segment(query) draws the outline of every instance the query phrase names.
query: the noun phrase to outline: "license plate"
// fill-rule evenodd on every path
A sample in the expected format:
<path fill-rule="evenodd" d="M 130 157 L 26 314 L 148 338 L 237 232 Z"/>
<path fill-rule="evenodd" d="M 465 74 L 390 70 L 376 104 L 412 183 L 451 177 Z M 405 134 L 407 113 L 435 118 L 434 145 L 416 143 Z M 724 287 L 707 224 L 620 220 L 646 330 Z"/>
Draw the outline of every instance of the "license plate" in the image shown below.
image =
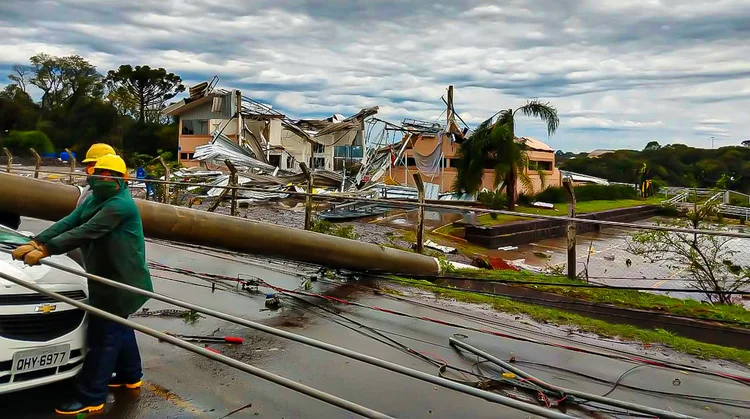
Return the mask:
<path fill-rule="evenodd" d="M 24 351 L 16 352 L 13 357 L 13 361 L 12 374 L 29 372 L 43 369 L 56 367 L 67 364 L 70 352 L 70 345 L 59 345 L 55 346 L 42 348 Z"/>

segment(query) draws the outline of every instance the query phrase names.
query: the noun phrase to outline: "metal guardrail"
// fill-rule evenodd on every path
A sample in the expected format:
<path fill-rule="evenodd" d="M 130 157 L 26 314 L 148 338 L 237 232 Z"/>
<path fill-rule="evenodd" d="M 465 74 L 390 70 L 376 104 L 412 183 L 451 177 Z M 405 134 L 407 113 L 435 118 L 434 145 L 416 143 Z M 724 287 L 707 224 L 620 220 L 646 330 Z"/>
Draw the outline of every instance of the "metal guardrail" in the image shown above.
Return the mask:
<path fill-rule="evenodd" d="M 729 205 L 724 204 L 719 206 L 719 212 L 723 215 L 729 215 L 736 216 L 746 219 L 744 220 L 750 219 L 750 207 L 744 207 Z"/>
<path fill-rule="evenodd" d="M 664 201 L 662 201 L 662 203 L 675 205 L 675 204 L 686 201 L 688 194 L 687 192 L 683 192 L 679 194 L 678 194 L 671 198 Z"/>

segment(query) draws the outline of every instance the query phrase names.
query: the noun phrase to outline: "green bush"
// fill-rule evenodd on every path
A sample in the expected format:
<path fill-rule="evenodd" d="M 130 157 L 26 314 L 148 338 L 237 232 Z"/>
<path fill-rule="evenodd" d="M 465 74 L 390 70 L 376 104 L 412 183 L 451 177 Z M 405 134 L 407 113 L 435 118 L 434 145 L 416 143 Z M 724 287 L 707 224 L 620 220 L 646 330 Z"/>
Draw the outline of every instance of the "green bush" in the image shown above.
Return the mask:
<path fill-rule="evenodd" d="M 517 202 L 519 205 L 528 206 L 535 200 L 533 196 L 523 193 L 519 193 L 518 196 Z"/>
<path fill-rule="evenodd" d="M 652 179 L 652 185 L 654 193 L 654 194 L 658 194 L 662 189 L 667 187 L 668 183 L 667 182 L 657 178 L 653 178 L 655 179 Z"/>
<path fill-rule="evenodd" d="M 730 196 L 730 205 L 735 206 L 746 207 L 750 207 L 750 203 L 746 197 L 744 197 Z"/>
<path fill-rule="evenodd" d="M 567 195 L 565 191 L 562 187 L 549 187 L 544 190 L 535 196 L 535 200 L 540 202 L 551 203 L 567 203 Z"/>
<path fill-rule="evenodd" d="M 324 234 L 340 237 L 348 239 L 356 240 L 360 237 L 354 230 L 353 225 L 337 226 L 327 220 L 319 219 L 312 222 L 311 231 Z"/>
<path fill-rule="evenodd" d="M 486 191 L 478 193 L 477 200 L 481 203 L 485 205 L 489 208 L 495 210 L 500 210 L 505 208 L 508 202 L 506 194 L 502 193 L 499 191 Z M 497 218 L 497 214 L 490 214 L 493 220 Z"/>
<path fill-rule="evenodd" d="M 675 205 L 671 204 L 664 204 L 658 207 L 657 213 L 658 215 L 668 217 L 677 217 L 683 214 Z"/>
<path fill-rule="evenodd" d="M 13 154 L 26 155 L 30 153 L 28 148 L 33 148 L 39 153 L 53 153 L 55 150 L 52 142 L 42 131 L 11 131 L 8 136 L 0 141 L 0 146 L 8 148 Z"/>
<path fill-rule="evenodd" d="M 582 185 L 574 188 L 577 201 L 610 200 L 633 199 L 638 198 L 639 195 L 638 191 L 629 185 Z"/>

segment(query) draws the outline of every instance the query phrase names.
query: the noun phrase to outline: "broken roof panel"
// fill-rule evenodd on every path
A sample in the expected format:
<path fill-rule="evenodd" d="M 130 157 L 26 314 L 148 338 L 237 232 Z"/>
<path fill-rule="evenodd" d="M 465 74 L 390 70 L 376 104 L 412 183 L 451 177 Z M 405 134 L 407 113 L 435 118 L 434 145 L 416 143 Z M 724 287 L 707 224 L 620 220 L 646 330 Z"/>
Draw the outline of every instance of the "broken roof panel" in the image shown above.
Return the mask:
<path fill-rule="evenodd" d="M 225 160 L 229 160 L 239 168 L 252 169 L 254 168 L 266 171 L 272 172 L 277 168 L 255 158 L 251 150 L 247 148 L 240 146 L 224 135 L 219 133 L 210 143 L 196 147 L 194 154 L 194 159 L 204 162 L 210 162 L 223 165 Z"/>

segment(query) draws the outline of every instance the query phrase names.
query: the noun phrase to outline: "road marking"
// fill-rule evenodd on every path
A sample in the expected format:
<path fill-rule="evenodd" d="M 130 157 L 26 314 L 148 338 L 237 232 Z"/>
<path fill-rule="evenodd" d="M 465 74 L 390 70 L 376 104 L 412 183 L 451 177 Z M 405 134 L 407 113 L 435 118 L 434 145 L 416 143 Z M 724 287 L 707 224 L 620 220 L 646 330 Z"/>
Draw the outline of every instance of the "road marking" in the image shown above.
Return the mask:
<path fill-rule="evenodd" d="M 204 411 L 167 389 L 157 384 L 148 381 L 144 381 L 143 386 L 149 391 L 160 397 L 161 397 L 170 402 L 175 406 L 181 409 L 195 413 Z"/>
<path fill-rule="evenodd" d="M 659 288 L 663 285 L 669 280 L 665 279 L 663 280 L 661 280 L 651 286 L 654 288 Z"/>

